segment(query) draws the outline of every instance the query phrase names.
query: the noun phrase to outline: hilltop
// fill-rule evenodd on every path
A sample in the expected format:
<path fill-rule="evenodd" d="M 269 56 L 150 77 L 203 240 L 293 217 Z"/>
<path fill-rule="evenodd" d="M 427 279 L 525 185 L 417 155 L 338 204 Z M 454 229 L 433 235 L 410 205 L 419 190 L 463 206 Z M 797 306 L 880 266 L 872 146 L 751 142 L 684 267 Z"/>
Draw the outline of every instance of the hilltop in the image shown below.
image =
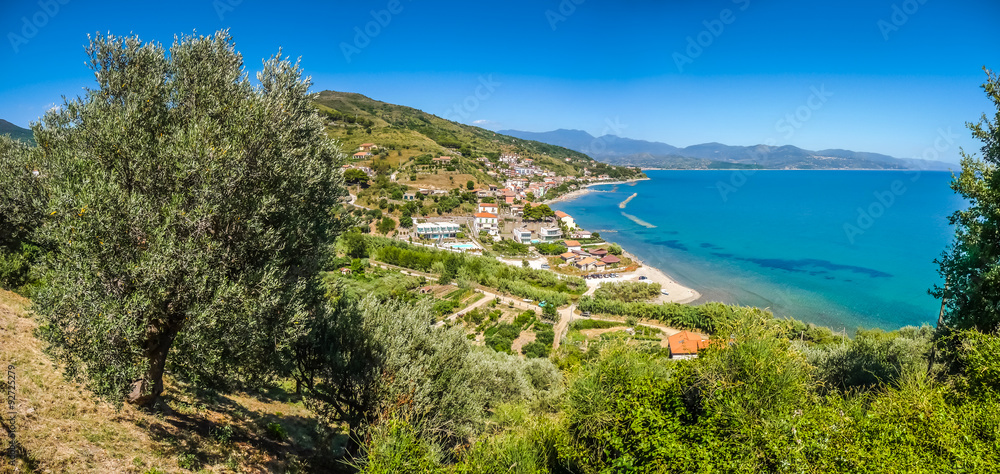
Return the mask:
<path fill-rule="evenodd" d="M 742 168 L 747 167 L 770 169 L 910 169 L 945 170 L 956 168 L 954 164 L 937 161 L 898 158 L 882 154 L 838 149 L 812 151 L 789 145 L 779 146 L 758 145 L 752 146 L 733 146 L 713 142 L 680 148 L 665 143 L 631 139 L 610 135 L 595 137 L 584 131 L 560 129 L 548 132 L 529 132 L 513 130 L 506 130 L 499 132 L 525 139 L 535 140 L 562 146 L 588 154 L 601 161 L 620 166 L 637 166 L 645 168 L 696 169 Z"/>

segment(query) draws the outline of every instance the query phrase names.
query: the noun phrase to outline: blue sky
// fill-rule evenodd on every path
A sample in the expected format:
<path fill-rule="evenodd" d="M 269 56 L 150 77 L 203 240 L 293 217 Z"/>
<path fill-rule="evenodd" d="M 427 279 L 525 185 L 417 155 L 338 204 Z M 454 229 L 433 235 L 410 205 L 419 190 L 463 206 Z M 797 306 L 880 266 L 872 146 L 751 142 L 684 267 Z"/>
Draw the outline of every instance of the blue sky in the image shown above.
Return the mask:
<path fill-rule="evenodd" d="M 1000 69 L 1000 51 L 994 40 L 1000 21 L 1000 1 L 878 0 L 829 2 L 766 0 L 605 1 L 581 0 L 427 2 L 398 0 L 265 3 L 253 0 L 207 0 L 164 2 L 129 2 L 73 0 L 5 1 L 0 6 L 0 117 L 25 127 L 50 107 L 94 84 L 83 49 L 89 32 L 134 33 L 146 41 L 170 42 L 175 34 L 230 29 L 250 71 L 280 46 L 287 55 L 300 58 L 317 91 L 327 89 L 355 92 L 491 128 L 543 131 L 566 127 L 686 146 L 711 141 L 737 145 L 764 143 L 790 144 L 810 149 L 839 148 L 957 161 L 959 147 L 979 151 L 963 124 L 993 109 L 978 86 L 984 81 L 983 66 Z M 957 137 L 943 152 L 933 152 L 939 133 Z"/>

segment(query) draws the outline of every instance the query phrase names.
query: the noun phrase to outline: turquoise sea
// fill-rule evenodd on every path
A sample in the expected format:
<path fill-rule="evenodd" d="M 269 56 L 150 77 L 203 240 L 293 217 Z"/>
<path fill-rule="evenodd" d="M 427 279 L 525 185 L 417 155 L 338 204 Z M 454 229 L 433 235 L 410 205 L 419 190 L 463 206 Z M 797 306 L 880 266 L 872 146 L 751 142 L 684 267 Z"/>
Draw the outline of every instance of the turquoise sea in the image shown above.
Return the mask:
<path fill-rule="evenodd" d="M 934 260 L 949 246 L 954 232 L 946 217 L 966 205 L 950 188 L 951 172 L 915 171 L 722 171 L 646 171 L 651 179 L 628 184 L 595 186 L 594 192 L 551 207 L 572 214 L 579 225 L 621 245 L 640 258 L 703 294 L 699 302 L 713 301 L 770 308 L 777 316 L 794 318 L 849 332 L 860 326 L 889 329 L 936 322 L 940 302 L 926 292 L 941 281 Z M 637 195 L 622 210 L 618 205 L 633 194 Z"/>

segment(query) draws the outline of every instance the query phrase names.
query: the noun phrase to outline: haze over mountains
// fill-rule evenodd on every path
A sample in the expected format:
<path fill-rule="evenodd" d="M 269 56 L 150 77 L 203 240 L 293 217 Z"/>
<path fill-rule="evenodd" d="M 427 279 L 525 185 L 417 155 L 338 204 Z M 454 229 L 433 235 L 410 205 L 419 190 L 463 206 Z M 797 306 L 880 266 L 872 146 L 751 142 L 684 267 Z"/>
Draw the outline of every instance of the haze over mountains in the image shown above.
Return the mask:
<path fill-rule="evenodd" d="M 600 161 L 615 165 L 638 166 L 645 168 L 686 169 L 760 168 L 769 169 L 914 169 L 941 170 L 956 169 L 958 165 L 939 161 L 899 158 L 881 154 L 838 149 L 811 151 L 789 145 L 779 146 L 756 145 L 752 146 L 732 146 L 713 142 L 680 148 L 664 143 L 618 137 L 614 135 L 594 136 L 582 130 L 559 129 L 548 132 L 530 132 L 514 130 L 502 130 L 498 133 L 560 146 L 584 153 Z"/>

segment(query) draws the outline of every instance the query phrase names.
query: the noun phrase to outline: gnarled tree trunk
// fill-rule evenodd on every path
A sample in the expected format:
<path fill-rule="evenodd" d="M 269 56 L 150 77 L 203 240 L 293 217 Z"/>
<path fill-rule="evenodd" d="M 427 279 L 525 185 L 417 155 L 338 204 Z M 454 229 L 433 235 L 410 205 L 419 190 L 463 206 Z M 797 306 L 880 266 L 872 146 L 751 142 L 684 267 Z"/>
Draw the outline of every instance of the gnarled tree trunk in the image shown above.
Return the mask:
<path fill-rule="evenodd" d="M 148 366 L 145 377 L 132 383 L 132 389 L 127 398 L 128 403 L 144 408 L 152 408 L 163 391 L 163 374 L 168 353 L 171 346 L 180 329 L 180 324 L 168 324 L 161 328 L 152 329 L 144 345 Z"/>

